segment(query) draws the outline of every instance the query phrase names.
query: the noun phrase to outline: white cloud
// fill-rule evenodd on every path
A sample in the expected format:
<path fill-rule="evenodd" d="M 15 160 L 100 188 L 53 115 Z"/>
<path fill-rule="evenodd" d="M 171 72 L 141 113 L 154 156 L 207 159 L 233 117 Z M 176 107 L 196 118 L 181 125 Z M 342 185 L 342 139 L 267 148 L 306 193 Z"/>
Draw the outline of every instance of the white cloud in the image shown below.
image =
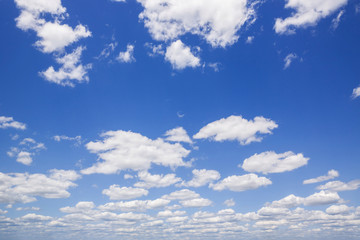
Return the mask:
<path fill-rule="evenodd" d="M 108 196 L 109 196 L 110 200 L 127 200 L 136 198 L 144 196 L 147 196 L 149 192 L 146 190 L 141 188 L 123 187 L 119 187 L 119 185 L 112 185 L 108 188 L 110 189 L 105 189 L 101 192 L 104 194 Z"/>
<path fill-rule="evenodd" d="M 97 154 L 102 161 L 95 164 L 92 167 L 82 170 L 82 174 L 91 174 L 96 173 L 111 174 L 116 173 L 122 170 L 131 169 L 135 171 L 143 170 L 147 170 L 154 164 L 174 168 L 181 166 L 188 166 L 190 165 L 182 160 L 191 152 L 178 143 L 171 144 L 161 139 L 152 140 L 140 134 L 129 131 L 127 132 L 119 130 L 120 131 L 110 131 L 106 132 L 101 135 L 104 139 L 103 141 L 89 142 L 86 146 L 89 151 Z"/>
<path fill-rule="evenodd" d="M 247 175 L 238 176 L 234 175 L 230 176 L 215 184 L 210 184 L 209 187 L 217 191 L 222 191 L 226 189 L 230 190 L 231 191 L 239 192 L 249 190 L 256 189 L 260 187 L 265 186 L 272 184 L 272 182 L 268 179 L 264 177 L 259 177 L 255 174 L 245 174 Z"/>
<path fill-rule="evenodd" d="M 193 191 L 186 189 L 181 189 L 183 190 L 176 191 L 162 197 L 163 199 L 174 200 L 186 200 L 200 198 L 200 195 L 197 193 Z"/>
<path fill-rule="evenodd" d="M 94 57 L 97 59 L 105 59 L 109 57 L 112 52 L 114 52 L 115 48 L 116 48 L 118 43 L 116 42 L 112 42 L 114 43 L 110 43 L 106 45 L 104 49 L 103 49 L 99 55 L 100 56 Z"/>
<path fill-rule="evenodd" d="M 15 128 L 15 129 L 24 130 L 26 129 L 26 125 L 23 123 L 15 121 L 12 117 L 11 117 L 0 116 L 0 129 Z"/>
<path fill-rule="evenodd" d="M 90 210 L 95 208 L 95 204 L 93 202 L 85 201 L 80 201 L 82 202 L 78 202 L 75 207 L 66 207 L 60 208 L 60 211 L 66 213 L 78 213 L 85 212 L 83 211 L 89 212 Z"/>
<path fill-rule="evenodd" d="M 17 173 L 0 173 L 0 182 L 2 183 L 0 189 L 0 202 L 13 204 L 14 203 L 26 203 L 36 201 L 36 196 L 47 198 L 66 198 L 70 196 L 70 193 L 66 190 L 71 187 L 75 187 L 77 185 L 73 182 L 81 177 L 74 171 L 68 170 L 70 171 L 52 169 L 54 170 L 50 170 L 50 175 L 39 174 Z"/>
<path fill-rule="evenodd" d="M 274 27 L 276 33 L 281 34 L 291 34 L 295 33 L 295 28 L 305 28 L 311 26 L 315 26 L 319 20 L 328 16 L 337 11 L 342 7 L 346 5 L 348 1 L 346 0 L 286 0 L 287 2 L 284 8 L 295 10 L 290 17 L 284 18 L 286 19 L 277 18 Z"/>
<path fill-rule="evenodd" d="M 354 99 L 360 96 L 360 87 L 355 88 L 353 89 L 352 98 Z"/>
<path fill-rule="evenodd" d="M 26 215 L 21 217 L 20 219 L 23 221 L 35 222 L 42 221 L 48 221 L 53 219 L 52 217 L 48 216 L 39 215 L 32 213 Z"/>
<path fill-rule="evenodd" d="M 25 165 L 31 165 L 32 161 L 32 157 L 30 156 L 33 155 L 29 152 L 22 151 L 18 153 L 16 161 Z"/>
<path fill-rule="evenodd" d="M 243 164 L 238 166 L 243 168 L 245 171 L 252 172 L 260 172 L 264 174 L 273 173 L 279 173 L 293 170 L 303 166 L 307 164 L 309 158 L 305 158 L 302 153 L 296 154 L 290 151 L 280 154 L 278 154 L 272 151 L 267 151 L 269 152 L 265 152 L 258 154 L 256 154 L 244 160 Z"/>
<path fill-rule="evenodd" d="M 246 40 L 246 43 L 249 44 L 253 43 L 254 37 L 255 36 L 248 36 Z"/>
<path fill-rule="evenodd" d="M 129 174 L 125 174 L 124 176 L 124 180 L 125 178 L 126 180 L 128 179 L 132 179 L 135 177 Z"/>
<path fill-rule="evenodd" d="M 181 203 L 183 207 L 205 207 L 211 205 L 212 203 L 213 202 L 208 199 L 200 198 L 194 198 L 196 199 L 184 200 L 180 201 L 180 205 Z"/>
<path fill-rule="evenodd" d="M 170 203 L 170 200 L 164 199 L 157 199 L 153 200 L 137 200 L 122 202 L 124 201 L 113 203 L 108 203 L 104 205 L 97 207 L 101 210 L 112 211 L 116 211 L 120 210 L 125 212 L 138 211 L 144 211 L 154 209 L 162 208 L 166 206 Z"/>
<path fill-rule="evenodd" d="M 134 53 L 134 45 L 128 44 L 127 46 L 127 50 L 124 52 L 120 52 L 117 58 L 118 61 L 124 63 L 129 63 L 134 62 L 136 61 L 133 55 Z"/>
<path fill-rule="evenodd" d="M 341 10 L 338 14 L 337 17 L 332 20 L 332 24 L 331 27 L 333 30 L 337 29 L 340 23 L 341 19 L 341 18 L 345 12 L 345 10 Z"/>
<path fill-rule="evenodd" d="M 202 128 L 198 133 L 192 137 L 196 139 L 201 139 L 210 138 L 216 141 L 236 140 L 242 145 L 246 145 L 252 142 L 259 142 L 263 139 L 259 134 L 272 134 L 272 130 L 279 126 L 273 121 L 269 119 L 262 117 L 255 117 L 254 120 L 248 120 L 241 117 L 243 116 L 236 116 L 232 115 L 232 116 L 215 121 Z"/>
<path fill-rule="evenodd" d="M 268 207 L 264 207 L 260 209 L 259 209 L 257 213 L 262 216 L 269 216 L 284 215 L 289 213 L 289 212 L 288 208 L 273 207 L 269 206 Z"/>
<path fill-rule="evenodd" d="M 16 208 L 16 211 L 38 211 L 41 209 L 38 207 L 20 207 Z"/>
<path fill-rule="evenodd" d="M 352 208 L 349 207 L 345 205 L 333 205 L 331 206 L 326 209 L 326 213 L 327 213 L 331 215 L 346 214 L 348 214 Z"/>
<path fill-rule="evenodd" d="M 138 177 L 141 181 L 134 184 L 135 187 L 146 188 L 154 188 L 167 187 L 181 181 L 181 178 L 177 178 L 175 174 L 170 174 L 162 175 L 164 174 L 158 175 L 153 175 L 145 171 L 142 171 L 138 173 Z"/>
<path fill-rule="evenodd" d="M 308 179 L 303 181 L 303 184 L 308 184 L 317 183 L 333 179 L 339 176 L 339 175 L 338 171 L 334 170 L 329 170 L 327 175 L 325 176 L 320 176 L 316 178 Z"/>
<path fill-rule="evenodd" d="M 199 169 L 195 169 L 192 171 L 193 175 L 193 179 L 187 182 L 184 182 L 180 185 L 190 187 L 199 187 L 204 186 L 215 181 L 220 179 L 220 173 L 214 170 L 208 170 L 204 169 L 198 170 Z"/>
<path fill-rule="evenodd" d="M 204 38 L 210 44 L 214 47 L 225 47 L 234 44 L 239 38 L 238 32 L 246 23 L 250 23 L 255 20 L 255 14 L 254 5 L 258 1 L 236 0 L 225 0 L 220 2 L 216 0 L 199 0 L 195 1 L 187 0 L 138 0 L 144 8 L 144 10 L 139 17 L 143 20 L 151 35 L 156 40 L 165 41 L 170 40 L 174 40 L 187 33 L 198 35 Z"/>
<path fill-rule="evenodd" d="M 329 204 L 338 203 L 341 199 L 337 193 L 335 192 L 323 191 L 321 191 L 319 192 L 309 196 L 304 199 L 304 205 L 308 206 L 325 205 Z"/>
<path fill-rule="evenodd" d="M 158 212 L 157 216 L 162 218 L 167 217 L 165 218 L 169 217 L 180 216 L 186 214 L 186 212 L 184 211 L 177 211 L 173 212 L 169 210 L 164 210 L 166 211 L 162 211 Z"/>
<path fill-rule="evenodd" d="M 183 69 L 187 67 L 191 67 L 194 68 L 200 66 L 200 59 L 193 54 L 188 46 L 184 45 L 181 40 L 178 40 L 172 43 L 171 44 L 171 45 L 166 48 L 165 59 L 171 63 L 174 69 L 179 69 L 179 70 Z"/>
<path fill-rule="evenodd" d="M 80 136 L 71 137 L 63 135 L 56 135 L 52 137 L 54 138 L 53 139 L 58 142 L 63 141 L 75 141 L 75 145 L 78 146 L 82 143 L 82 137 Z"/>
<path fill-rule="evenodd" d="M 298 58 L 298 57 L 295 53 L 291 53 L 287 55 L 284 59 L 284 69 L 287 69 L 289 66 L 290 68 L 290 66 L 293 61 L 294 60 Z"/>
<path fill-rule="evenodd" d="M 235 201 L 232 199 L 228 199 L 224 201 L 224 204 L 228 207 L 236 206 L 235 205 Z"/>
<path fill-rule="evenodd" d="M 81 64 L 80 59 L 82 52 L 85 48 L 83 47 L 79 47 L 69 54 L 66 54 L 62 57 L 56 58 L 57 63 L 62 64 L 59 70 L 56 71 L 52 65 L 45 71 L 39 73 L 46 80 L 58 84 L 62 86 L 67 86 L 74 87 L 76 83 L 88 82 L 89 80 L 88 74 L 88 70 L 91 69 L 91 64 L 85 65 L 85 66 Z"/>
<path fill-rule="evenodd" d="M 272 202 L 270 206 L 275 207 L 284 208 L 292 208 L 303 204 L 304 202 L 304 198 L 296 196 L 292 194 L 285 197 L 282 199 Z"/>
<path fill-rule="evenodd" d="M 333 181 L 329 182 L 324 185 L 319 186 L 316 188 L 320 190 L 324 190 L 337 191 L 335 192 L 342 191 L 348 191 L 357 190 L 360 186 L 360 180 L 354 180 L 347 183 L 346 183 L 339 181 Z"/>
<path fill-rule="evenodd" d="M 165 140 L 175 142 L 181 142 L 192 143 L 192 141 L 188 135 L 186 131 L 183 127 L 178 127 L 167 131 L 165 134 L 166 137 Z"/>

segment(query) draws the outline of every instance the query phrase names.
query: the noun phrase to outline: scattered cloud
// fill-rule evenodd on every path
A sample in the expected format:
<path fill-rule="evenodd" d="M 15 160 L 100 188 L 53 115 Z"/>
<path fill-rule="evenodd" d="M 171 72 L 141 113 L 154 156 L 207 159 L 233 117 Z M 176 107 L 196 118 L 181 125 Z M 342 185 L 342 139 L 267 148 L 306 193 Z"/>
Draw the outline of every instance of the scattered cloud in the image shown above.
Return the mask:
<path fill-rule="evenodd" d="M 127 132 L 119 130 L 120 131 L 109 131 L 100 135 L 105 139 L 102 141 L 90 142 L 86 144 L 86 148 L 91 152 L 97 154 L 101 161 L 88 168 L 81 171 L 84 174 L 91 174 L 95 173 L 112 174 L 116 173 L 122 170 L 128 170 L 130 169 L 136 171 L 148 170 L 151 166 L 153 164 L 174 168 L 182 166 L 188 166 L 190 165 L 182 160 L 191 152 L 178 143 L 168 143 L 161 139 L 152 140 L 138 133 L 134 133 L 130 131 Z"/>
<path fill-rule="evenodd" d="M 360 87 L 355 88 L 353 89 L 352 98 L 354 99 L 359 97 L 360 95 Z"/>
<path fill-rule="evenodd" d="M 229 190 L 232 191 L 238 192 L 250 190 L 260 188 L 258 187 L 266 186 L 272 184 L 272 182 L 268 179 L 264 177 L 259 177 L 255 174 L 248 174 L 240 176 L 233 175 L 235 176 L 230 176 L 215 184 L 210 184 L 209 187 L 217 191 Z"/>
<path fill-rule="evenodd" d="M 0 116 L 0 129 L 15 128 L 15 129 L 24 130 L 26 129 L 26 125 L 25 124 L 14 120 L 13 117 L 10 117 Z"/>
<path fill-rule="evenodd" d="M 138 198 L 143 196 L 147 196 L 149 192 L 147 190 L 140 188 L 125 187 L 121 187 L 118 185 L 112 185 L 108 188 L 110 189 L 105 189 L 101 192 L 104 194 L 108 196 L 109 196 L 110 200 L 126 200 Z"/>
<path fill-rule="evenodd" d="M 329 16 L 347 4 L 348 0 L 323 0 L 319 1 L 303 0 L 286 0 L 285 8 L 294 10 L 290 17 L 284 18 L 286 19 L 277 18 L 274 27 L 276 33 L 281 34 L 294 34 L 297 28 L 306 28 L 310 26 L 315 26 L 321 19 Z"/>
<path fill-rule="evenodd" d="M 252 120 L 245 119 L 241 116 L 236 116 L 232 115 L 232 116 L 215 121 L 211 123 L 200 129 L 198 133 L 193 136 L 194 139 L 205 139 L 209 138 L 215 141 L 236 140 L 242 145 L 247 145 L 253 142 L 259 142 L 263 139 L 259 134 L 272 134 L 272 130 L 279 126 L 273 121 L 269 119 L 262 117 L 256 117 Z"/>
<path fill-rule="evenodd" d="M 290 66 L 293 61 L 294 60 L 298 58 L 298 57 L 295 53 L 291 53 L 287 55 L 284 59 L 284 69 L 287 69 L 289 66 L 290 68 Z"/>
<path fill-rule="evenodd" d="M 252 44 L 255 37 L 253 36 L 248 36 L 246 40 L 247 45 L 248 44 Z"/>
<path fill-rule="evenodd" d="M 322 190 L 326 190 L 338 192 L 341 191 L 350 191 L 357 190 L 360 186 L 360 180 L 354 180 L 347 183 L 346 183 L 339 181 L 333 181 L 329 182 L 324 185 L 318 186 L 317 189 Z"/>
<path fill-rule="evenodd" d="M 137 200 L 129 201 L 123 202 L 125 201 L 117 202 L 113 203 L 113 202 L 102 205 L 98 207 L 101 210 L 113 211 L 117 211 L 119 210 L 125 212 L 130 212 L 135 211 L 140 212 L 153 209 L 157 209 L 162 208 L 166 206 L 170 203 L 170 200 L 159 198 L 160 199 L 150 200 Z"/>
<path fill-rule="evenodd" d="M 212 47 L 225 47 L 234 44 L 239 38 L 238 32 L 244 25 L 252 23 L 256 18 L 254 7 L 258 2 L 244 0 L 240 1 L 234 0 L 226 0 L 224 2 L 201 0 L 202 1 L 180 0 L 171 1 L 169 0 L 158 1 L 148 0 L 138 0 L 145 9 L 139 16 L 149 30 L 150 34 L 155 40 L 162 41 L 174 40 L 187 33 L 189 33 L 203 37 Z"/>
<path fill-rule="evenodd" d="M 32 156 L 31 158 L 32 153 L 23 151 L 22 151 L 18 153 L 16 161 L 25 165 L 31 165 L 32 161 Z"/>
<path fill-rule="evenodd" d="M 184 45 L 182 41 L 178 40 L 172 43 L 171 44 L 171 45 L 166 48 L 165 59 L 171 63 L 174 69 L 178 69 L 179 70 L 183 69 L 187 67 L 191 67 L 194 68 L 200 66 L 200 59 L 193 54 L 188 46 Z"/>
<path fill-rule="evenodd" d="M 184 207 L 190 208 L 203 207 L 210 206 L 212 203 L 213 202 L 208 199 L 200 198 L 194 198 L 196 199 L 184 200 L 180 201 L 180 204 Z"/>
<path fill-rule="evenodd" d="M 341 19 L 341 18 L 345 12 L 345 10 L 341 10 L 338 14 L 337 17 L 332 20 L 332 23 L 331 28 L 334 30 L 336 30 L 338 27 L 340 23 Z"/>
<path fill-rule="evenodd" d="M 136 61 L 134 57 L 134 45 L 128 44 L 127 46 L 127 50 L 124 52 L 120 52 L 117 58 L 118 61 L 124 63 L 129 63 L 134 62 Z"/>
<path fill-rule="evenodd" d="M 345 215 L 349 213 L 352 208 L 345 205 L 333 205 L 331 206 L 326 209 L 326 213 L 327 213 L 331 215 L 337 215 L 341 214 L 341 215 L 345 214 Z"/>
<path fill-rule="evenodd" d="M 34 140 L 35 139 L 29 138 L 25 138 L 19 143 L 19 147 L 13 147 L 6 153 L 10 157 L 16 157 L 16 161 L 25 165 L 30 166 L 33 160 L 32 157 L 33 156 L 40 151 L 46 149 L 45 145 L 43 143 L 39 143 Z"/>
<path fill-rule="evenodd" d="M 32 202 L 37 200 L 36 197 L 51 198 L 66 198 L 70 196 L 70 194 L 67 190 L 71 187 L 78 186 L 72 181 L 75 181 L 81 177 L 75 171 L 69 170 L 62 170 L 52 169 L 48 175 L 42 174 L 14 173 L 0 173 L 0 182 L 2 183 L 2 187 L 0 189 L 0 202 L 6 204 L 23 203 L 27 203 Z"/>
<path fill-rule="evenodd" d="M 192 143 L 192 141 L 188 135 L 186 131 L 183 127 L 178 127 L 167 131 L 165 134 L 166 138 L 164 139 L 167 141 L 177 142 L 181 142 Z"/>
<path fill-rule="evenodd" d="M 176 191 L 162 197 L 163 199 L 174 200 L 184 200 L 195 199 L 200 198 L 200 195 L 197 193 L 188 189 L 181 189 L 183 190 Z"/>
<path fill-rule="evenodd" d="M 134 184 L 135 187 L 145 188 L 149 189 L 150 188 L 156 188 L 167 187 L 181 181 L 181 178 L 175 176 L 177 175 L 173 174 L 169 174 L 163 175 L 164 174 L 158 175 L 153 175 L 149 173 L 146 171 L 142 171 L 138 173 L 138 177 L 141 181 Z"/>
<path fill-rule="evenodd" d="M 327 175 L 323 176 L 320 176 L 316 178 L 308 179 L 303 181 L 303 184 L 308 184 L 317 183 L 333 179 L 337 177 L 339 177 L 339 175 L 338 171 L 334 170 L 329 170 Z"/>
<path fill-rule="evenodd" d="M 52 137 L 54 138 L 53 139 L 57 142 L 66 141 L 75 141 L 76 143 L 76 145 L 80 145 L 82 142 L 82 137 L 80 136 L 71 137 L 63 135 L 56 135 Z"/>
<path fill-rule="evenodd" d="M 227 207 L 231 207 L 235 206 L 235 201 L 231 198 L 232 199 L 228 199 L 224 201 L 224 203 Z"/>
<path fill-rule="evenodd" d="M 40 76 L 41 76 L 46 80 L 50 82 L 55 83 L 62 86 L 67 86 L 74 87 L 75 83 L 79 83 L 88 82 L 89 80 L 88 74 L 88 70 L 92 68 L 92 64 L 85 65 L 85 66 L 81 64 L 80 59 L 82 52 L 85 48 L 80 46 L 71 53 L 69 54 L 65 54 L 64 56 L 56 58 L 56 62 L 63 65 L 56 71 L 52 65 L 46 71 L 40 72 Z"/>
<path fill-rule="evenodd" d="M 284 153 L 278 154 L 272 151 L 267 151 L 269 152 L 265 152 L 258 154 L 256 154 L 244 160 L 243 164 L 238 166 L 243 168 L 245 171 L 252 172 L 260 172 L 264 174 L 273 173 L 279 173 L 293 170 L 303 166 L 307 164 L 309 158 L 305 158 L 302 153 L 296 154 L 290 151 Z"/>
<path fill-rule="evenodd" d="M 198 170 L 199 169 L 195 169 L 192 171 L 193 175 L 193 179 L 187 182 L 182 182 L 184 183 L 180 184 L 181 186 L 192 187 L 199 187 L 207 185 L 211 183 L 220 179 L 220 173 L 215 170 L 208 170 L 204 169 Z"/>
<path fill-rule="evenodd" d="M 105 47 L 101 52 L 96 58 L 97 59 L 105 59 L 109 57 L 111 53 L 113 53 L 118 44 L 117 42 L 114 42 L 110 43 L 106 45 L 105 46 Z"/>

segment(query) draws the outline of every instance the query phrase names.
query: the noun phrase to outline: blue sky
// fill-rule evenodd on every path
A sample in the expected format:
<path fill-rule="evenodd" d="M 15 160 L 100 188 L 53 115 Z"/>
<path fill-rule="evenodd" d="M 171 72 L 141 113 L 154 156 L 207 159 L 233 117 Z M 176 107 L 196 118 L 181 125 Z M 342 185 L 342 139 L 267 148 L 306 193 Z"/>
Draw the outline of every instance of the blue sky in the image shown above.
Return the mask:
<path fill-rule="evenodd" d="M 360 162 L 360 111 L 360 56 L 359 39 L 360 2 L 347 0 L 286 0 L 282 1 L 232 0 L 97 0 L 93 1 L 41 0 L 1 0 L 0 5 L 0 26 L 3 33 L 0 42 L 0 161 L 0 239 L 315 239 L 360 239 Z"/>

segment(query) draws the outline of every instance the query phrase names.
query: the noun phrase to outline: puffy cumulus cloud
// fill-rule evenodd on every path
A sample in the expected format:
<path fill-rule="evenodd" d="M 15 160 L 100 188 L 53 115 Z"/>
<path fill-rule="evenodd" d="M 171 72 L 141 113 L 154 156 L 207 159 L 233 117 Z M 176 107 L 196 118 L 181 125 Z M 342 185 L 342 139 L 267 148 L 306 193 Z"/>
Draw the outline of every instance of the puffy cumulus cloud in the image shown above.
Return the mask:
<path fill-rule="evenodd" d="M 108 196 L 109 196 L 110 200 L 127 200 L 136 198 L 148 195 L 148 191 L 144 189 L 139 188 L 125 187 L 119 187 L 119 185 L 112 185 L 108 188 L 110 189 L 105 189 L 101 192 L 104 194 Z"/>
<path fill-rule="evenodd" d="M 227 207 L 231 207 L 235 206 L 235 201 L 232 199 L 228 199 L 224 201 L 224 203 Z"/>
<path fill-rule="evenodd" d="M 215 170 L 208 170 L 204 169 L 198 170 L 199 169 L 195 169 L 192 171 L 193 175 L 193 179 L 187 182 L 182 182 L 184 183 L 180 184 L 181 186 L 194 187 L 199 187 L 204 186 L 208 184 L 220 179 L 220 173 Z"/>
<path fill-rule="evenodd" d="M 183 127 L 179 127 L 166 131 L 166 133 L 164 135 L 166 136 L 165 140 L 167 141 L 176 142 L 181 142 L 192 143 L 192 141 L 188 135 L 186 131 Z"/>
<path fill-rule="evenodd" d="M 308 179 L 303 181 L 303 184 L 308 184 L 317 183 L 333 179 L 337 177 L 339 177 L 339 172 L 335 170 L 331 169 L 333 170 L 329 170 L 327 175 L 323 176 L 320 176 L 316 178 Z"/>
<path fill-rule="evenodd" d="M 176 191 L 162 197 L 163 199 L 174 200 L 184 200 L 195 199 L 200 198 L 200 195 L 197 193 L 188 189 L 181 189 L 183 190 Z"/>
<path fill-rule="evenodd" d="M 24 130 L 26 129 L 26 124 L 16 121 L 11 117 L 0 116 L 0 129 L 15 128 L 15 129 Z"/>
<path fill-rule="evenodd" d="M 354 180 L 347 183 L 346 183 L 339 181 L 332 181 L 325 184 L 317 187 L 317 189 L 322 190 L 326 190 L 338 192 L 341 191 L 348 191 L 357 190 L 360 186 L 360 180 Z"/>
<path fill-rule="evenodd" d="M 208 199 L 202 198 L 197 198 L 193 199 L 185 200 L 180 201 L 180 204 L 184 207 L 195 207 L 193 208 L 200 207 L 204 207 L 208 206 L 212 204 L 212 201 Z"/>
<path fill-rule="evenodd" d="M 339 196 L 336 192 L 322 191 L 313 194 L 304 199 L 304 205 L 309 206 L 324 205 L 336 203 L 340 202 L 341 198 Z"/>
<path fill-rule="evenodd" d="M 134 45 L 128 44 L 125 52 L 120 52 L 117 58 L 118 61 L 124 63 L 129 63 L 134 62 L 136 61 L 134 55 Z"/>
<path fill-rule="evenodd" d="M 268 179 L 264 177 L 260 177 L 255 174 L 245 174 L 247 175 L 237 176 L 236 175 L 230 176 L 215 184 L 210 184 L 209 187 L 217 191 L 222 191 L 227 189 L 228 190 L 238 192 L 249 190 L 256 189 L 260 187 L 265 186 L 272 184 L 272 182 Z"/>
<path fill-rule="evenodd" d="M 238 32 L 246 23 L 250 23 L 255 20 L 255 14 L 254 5 L 259 1 L 243 0 L 225 0 L 220 2 L 216 0 L 200 0 L 196 1 L 186 0 L 138 0 L 144 8 L 144 11 L 138 16 L 143 20 L 151 35 L 155 40 L 166 41 L 176 39 L 184 34 L 189 33 L 201 36 L 210 44 L 214 47 L 225 47 L 234 44 L 239 38 Z"/>
<path fill-rule="evenodd" d="M 178 69 L 179 70 L 183 69 L 187 67 L 191 67 L 194 68 L 200 66 L 200 59 L 193 54 L 188 46 L 184 45 L 182 41 L 180 40 L 174 41 L 176 42 L 171 43 L 171 45 L 166 48 L 165 56 L 165 60 L 169 61 L 172 65 L 174 69 Z"/>
<path fill-rule="evenodd" d="M 21 219 L 19 220 L 24 221 L 34 222 L 45 221 L 49 221 L 53 219 L 52 217 L 48 216 L 38 215 L 33 213 L 29 213 L 31 214 L 28 214 L 19 218 Z"/>
<path fill-rule="evenodd" d="M 37 200 L 36 197 L 53 198 L 66 198 L 70 196 L 70 194 L 67 190 L 71 187 L 78 186 L 73 182 L 81 177 L 75 171 L 69 170 L 60 170 L 54 169 L 50 171 L 50 175 L 40 174 L 16 173 L 0 173 L 0 202 L 13 204 L 14 203 L 27 203 L 32 202 Z"/>
<path fill-rule="evenodd" d="M 260 172 L 265 174 L 272 173 L 279 173 L 293 170 L 303 166 L 307 164 L 309 158 L 305 158 L 302 153 L 296 154 L 290 151 L 280 154 L 278 154 L 272 151 L 267 151 L 269 152 L 265 152 L 258 154 L 256 154 L 244 160 L 243 164 L 238 166 L 249 172 Z"/>
<path fill-rule="evenodd" d="M 316 25 L 318 21 L 332 14 L 337 11 L 342 7 L 346 5 L 348 1 L 346 0 L 286 0 L 285 8 L 294 10 L 291 16 L 284 19 L 277 18 L 274 26 L 276 33 L 281 34 L 291 34 L 295 33 L 295 28 L 304 28 Z"/>
<path fill-rule="evenodd" d="M 138 173 L 138 177 L 141 181 L 134 184 L 135 187 L 146 188 L 154 188 L 167 187 L 181 181 L 181 178 L 175 176 L 177 175 L 173 174 L 169 174 L 163 175 L 164 174 L 156 175 L 158 174 L 153 175 L 149 173 L 146 171 L 142 171 Z"/>
<path fill-rule="evenodd" d="M 69 54 L 65 54 L 64 56 L 56 58 L 57 63 L 62 65 L 59 70 L 55 70 L 53 66 L 50 66 L 46 71 L 40 72 L 40 76 L 41 76 L 46 80 L 50 82 L 55 83 L 62 86 L 67 86 L 74 87 L 76 83 L 88 82 L 89 80 L 88 74 L 88 70 L 91 69 L 91 64 L 85 65 L 85 66 L 80 62 L 80 58 L 83 50 L 86 49 L 83 47 L 79 47 Z M 58 137 L 61 138 L 61 136 Z"/>
<path fill-rule="evenodd" d="M 290 66 L 293 61 L 294 60 L 298 58 L 298 57 L 295 53 L 291 53 L 287 55 L 284 59 L 284 69 L 287 69 L 289 66 L 290 68 Z"/>
<path fill-rule="evenodd" d="M 353 89 L 352 98 L 354 99 L 359 97 L 360 95 L 360 87 L 355 88 Z"/>
<path fill-rule="evenodd" d="M 15 0 L 16 5 L 21 11 L 20 16 L 16 19 L 17 27 L 25 31 L 30 30 L 35 31 L 40 39 L 35 44 L 42 52 L 49 53 L 57 51 L 62 51 L 67 46 L 83 38 L 91 36 L 91 32 L 84 26 L 80 24 L 73 28 L 66 24 L 61 24 L 60 19 L 61 19 L 66 17 L 66 9 L 61 4 L 61 0 L 52 0 L 48 1 L 42 0 L 32 0 L 28 1 L 22 0 Z M 55 22 L 46 21 L 43 17 L 44 14 L 50 14 L 56 18 Z"/>
<path fill-rule="evenodd" d="M 304 202 L 304 198 L 296 196 L 293 194 L 291 194 L 279 200 L 275 201 L 272 202 L 270 206 L 274 207 L 283 208 L 291 208 L 302 205 Z"/>
<path fill-rule="evenodd" d="M 191 152 L 178 143 L 171 144 L 161 139 L 152 140 L 138 133 L 129 132 L 118 130 L 120 131 L 110 131 L 106 132 L 101 135 L 104 139 L 103 141 L 89 142 L 85 147 L 91 152 L 97 154 L 102 161 L 95 164 L 91 167 L 80 171 L 84 174 L 92 174 L 96 173 L 111 174 L 116 173 L 122 170 L 131 169 L 136 171 L 143 170 L 148 170 L 152 164 L 154 164 L 174 168 L 181 166 L 189 166 L 189 163 L 183 161 L 183 159 Z"/>
<path fill-rule="evenodd" d="M 82 202 L 78 202 L 75 207 L 66 207 L 60 208 L 60 211 L 66 213 L 75 213 L 88 212 L 96 207 L 94 203 L 93 202 L 85 201 L 80 201 Z"/>
<path fill-rule="evenodd" d="M 289 213 L 289 212 L 288 208 L 271 207 L 264 207 L 260 209 L 259 209 L 257 213 L 262 216 L 268 216 L 281 215 L 285 215 Z"/>
<path fill-rule="evenodd" d="M 33 161 L 31 155 L 33 155 L 29 152 L 22 151 L 18 153 L 16 161 L 23 164 L 28 166 L 31 165 L 32 161 Z"/>
<path fill-rule="evenodd" d="M 158 212 L 157 216 L 161 218 L 165 218 L 177 216 L 181 216 L 187 213 L 184 211 L 177 211 L 173 212 L 169 210 L 164 210 L 166 211 L 162 211 Z"/>
<path fill-rule="evenodd" d="M 139 200 L 115 202 L 107 203 L 98 207 L 100 210 L 113 211 L 122 211 L 126 212 L 137 211 L 144 211 L 154 209 L 162 208 L 168 205 L 171 201 L 167 199 L 159 198 L 160 199 L 150 200 Z"/>
<path fill-rule="evenodd" d="M 200 129 L 198 133 L 193 136 L 194 139 L 205 139 L 209 138 L 218 141 L 232 140 L 236 140 L 242 145 L 246 145 L 252 142 L 259 142 L 263 139 L 259 134 L 272 134 L 272 130 L 279 126 L 273 121 L 269 119 L 262 117 L 256 117 L 252 120 L 248 120 L 241 117 L 243 116 L 236 116 L 232 115 L 232 116 L 215 121 L 210 123 L 204 127 Z"/>
<path fill-rule="evenodd" d="M 352 208 L 347 206 L 348 205 L 333 205 L 331 206 L 326 209 L 326 213 L 332 215 L 336 215 L 340 214 L 342 215 L 344 214 L 348 214 Z"/>

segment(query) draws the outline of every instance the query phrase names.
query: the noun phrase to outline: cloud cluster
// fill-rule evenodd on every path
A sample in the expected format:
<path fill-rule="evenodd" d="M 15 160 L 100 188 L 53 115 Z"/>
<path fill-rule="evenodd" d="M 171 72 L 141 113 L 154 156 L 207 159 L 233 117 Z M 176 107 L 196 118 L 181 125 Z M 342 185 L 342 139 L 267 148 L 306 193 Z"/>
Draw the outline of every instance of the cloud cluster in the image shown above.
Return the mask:
<path fill-rule="evenodd" d="M 327 175 L 323 176 L 320 176 L 316 178 L 308 179 L 303 181 L 303 184 L 308 184 L 317 183 L 333 179 L 337 177 L 339 177 L 339 175 L 338 171 L 334 170 L 329 170 Z"/>
<path fill-rule="evenodd" d="M 230 176 L 224 179 L 217 183 L 208 185 L 211 186 L 209 187 L 217 191 L 229 190 L 231 191 L 240 192 L 248 190 L 256 189 L 260 187 L 265 186 L 272 184 L 271 180 L 268 179 L 264 177 L 260 177 L 255 174 L 247 174 L 245 175 L 238 176 L 236 175 Z"/>
<path fill-rule="evenodd" d="M 14 128 L 15 129 L 24 130 L 26 129 L 26 125 L 25 124 L 14 120 L 13 117 L 10 117 L 0 116 L 0 129 Z"/>
<path fill-rule="evenodd" d="M 40 151 L 46 149 L 45 145 L 42 143 L 36 142 L 34 139 L 30 138 L 25 138 L 20 142 L 18 147 L 12 147 L 7 153 L 8 156 L 17 158 L 16 161 L 25 165 L 31 165 L 32 161 L 33 161 L 32 156 L 33 156 Z"/>

